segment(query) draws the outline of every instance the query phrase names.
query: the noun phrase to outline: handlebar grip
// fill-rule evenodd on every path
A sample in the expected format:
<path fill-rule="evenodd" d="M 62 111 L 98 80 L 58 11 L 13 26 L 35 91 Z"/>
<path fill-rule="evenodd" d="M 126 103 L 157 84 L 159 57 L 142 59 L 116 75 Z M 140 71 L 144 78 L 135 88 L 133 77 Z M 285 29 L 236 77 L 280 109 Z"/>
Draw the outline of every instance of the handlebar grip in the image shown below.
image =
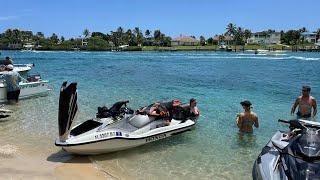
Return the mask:
<path fill-rule="evenodd" d="M 290 122 L 286 120 L 279 119 L 278 122 L 286 123 L 289 124 Z"/>

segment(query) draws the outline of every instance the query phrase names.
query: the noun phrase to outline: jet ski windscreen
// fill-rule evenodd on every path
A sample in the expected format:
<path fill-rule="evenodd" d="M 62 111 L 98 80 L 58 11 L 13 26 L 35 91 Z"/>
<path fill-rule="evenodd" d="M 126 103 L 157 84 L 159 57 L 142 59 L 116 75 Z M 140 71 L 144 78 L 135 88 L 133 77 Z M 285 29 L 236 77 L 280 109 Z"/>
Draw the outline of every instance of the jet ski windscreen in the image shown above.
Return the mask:
<path fill-rule="evenodd" d="M 76 113 L 78 109 L 77 102 L 77 83 L 72 83 L 68 86 L 66 86 L 68 82 L 64 82 L 61 87 L 60 91 L 59 106 L 59 112 L 58 116 L 59 132 L 60 140 L 64 141 L 66 140 L 70 130 L 71 126 L 72 123 L 75 117 Z"/>
<path fill-rule="evenodd" d="M 306 159 L 315 160 L 320 160 L 320 136 L 317 131 L 319 129 L 310 128 L 307 132 L 301 133 L 303 134 L 290 144 L 290 149 L 294 156 Z"/>

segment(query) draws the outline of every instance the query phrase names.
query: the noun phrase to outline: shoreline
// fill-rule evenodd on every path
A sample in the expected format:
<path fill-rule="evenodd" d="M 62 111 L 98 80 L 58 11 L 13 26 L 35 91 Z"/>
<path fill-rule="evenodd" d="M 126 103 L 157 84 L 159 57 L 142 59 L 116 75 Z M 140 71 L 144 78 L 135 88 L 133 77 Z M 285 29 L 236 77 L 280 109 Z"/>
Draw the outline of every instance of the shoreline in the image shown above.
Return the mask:
<path fill-rule="evenodd" d="M 119 179 L 114 177 L 105 170 L 103 170 L 88 156 L 80 156 L 69 154 L 61 150 L 56 152 L 50 149 L 33 151 L 35 150 L 30 148 L 15 145 L 11 144 L 1 144 L 0 153 L 0 179 L 93 179 Z M 57 148 L 54 149 L 58 150 Z"/>
<path fill-rule="evenodd" d="M 219 46 L 215 45 L 211 46 L 174 46 L 170 47 L 152 46 L 144 46 L 140 47 L 134 46 L 129 48 L 123 49 L 118 48 L 98 49 L 93 50 L 91 49 L 76 49 L 78 50 L 70 49 L 35 49 L 31 50 L 17 49 L 0 49 L 0 51 L 31 51 L 29 52 L 36 51 L 40 52 L 43 51 L 50 51 L 54 52 L 57 51 L 84 52 L 132 52 L 130 51 L 137 52 L 164 52 L 187 51 L 204 51 L 227 52 L 242 52 L 246 51 L 251 52 L 249 51 L 263 50 L 271 52 L 279 51 L 302 52 L 320 52 L 320 48 L 316 49 L 317 48 L 310 48 L 306 46 L 286 46 L 288 47 L 277 45 L 264 46 L 262 45 L 250 45 L 244 46 L 240 45 L 236 46 L 232 45 L 227 49 L 219 49 Z"/>

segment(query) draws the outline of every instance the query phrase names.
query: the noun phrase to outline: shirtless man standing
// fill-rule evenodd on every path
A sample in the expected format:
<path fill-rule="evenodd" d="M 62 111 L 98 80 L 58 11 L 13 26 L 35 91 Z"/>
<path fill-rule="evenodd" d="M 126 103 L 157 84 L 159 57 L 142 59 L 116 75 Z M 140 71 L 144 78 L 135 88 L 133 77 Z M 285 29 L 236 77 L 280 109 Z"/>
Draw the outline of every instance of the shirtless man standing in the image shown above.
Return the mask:
<path fill-rule="evenodd" d="M 298 106 L 297 118 L 300 119 L 310 119 L 312 116 L 315 117 L 317 113 L 317 107 L 316 100 L 314 97 L 310 96 L 311 88 L 310 86 L 303 86 L 302 89 L 302 95 L 297 98 L 291 109 L 291 114 L 293 115 L 295 111 L 297 106 Z M 312 110 L 313 108 L 313 112 L 312 114 Z"/>

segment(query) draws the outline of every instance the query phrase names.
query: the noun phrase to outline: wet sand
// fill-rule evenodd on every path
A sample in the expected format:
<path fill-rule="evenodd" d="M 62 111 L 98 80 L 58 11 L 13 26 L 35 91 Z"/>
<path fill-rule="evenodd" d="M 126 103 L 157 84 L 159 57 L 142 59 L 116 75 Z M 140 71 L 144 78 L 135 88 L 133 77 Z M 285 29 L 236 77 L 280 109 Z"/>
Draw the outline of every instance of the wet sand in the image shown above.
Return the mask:
<path fill-rule="evenodd" d="M 50 152 L 48 156 L 48 149 L 42 152 L 39 150 L 33 150 L 19 147 L 15 145 L 6 144 L 4 145 L 0 144 L 0 179 L 98 179 L 96 180 L 105 179 L 117 179 L 103 171 L 100 171 L 96 164 L 91 161 L 88 156 L 77 156 L 71 155 L 62 151 Z"/>

